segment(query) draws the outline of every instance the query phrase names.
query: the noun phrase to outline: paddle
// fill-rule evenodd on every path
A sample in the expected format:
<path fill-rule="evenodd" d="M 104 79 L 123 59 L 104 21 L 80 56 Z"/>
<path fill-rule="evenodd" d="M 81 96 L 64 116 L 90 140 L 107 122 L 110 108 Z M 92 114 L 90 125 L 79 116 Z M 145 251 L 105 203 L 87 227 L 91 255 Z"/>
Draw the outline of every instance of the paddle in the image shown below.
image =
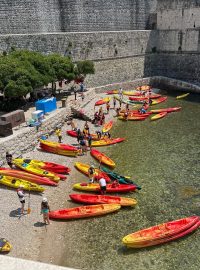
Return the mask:
<path fill-rule="evenodd" d="M 30 202 L 30 183 L 29 185 L 29 197 L 28 206 L 27 213 L 30 214 L 31 213 Z"/>

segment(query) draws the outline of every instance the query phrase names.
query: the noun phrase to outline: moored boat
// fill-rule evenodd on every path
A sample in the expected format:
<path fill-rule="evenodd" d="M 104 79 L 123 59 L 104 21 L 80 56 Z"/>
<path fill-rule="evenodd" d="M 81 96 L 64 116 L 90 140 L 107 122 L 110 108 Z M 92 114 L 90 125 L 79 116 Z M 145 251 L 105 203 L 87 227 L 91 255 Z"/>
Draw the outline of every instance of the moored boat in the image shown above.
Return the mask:
<path fill-rule="evenodd" d="M 151 113 L 156 113 L 167 112 L 167 113 L 179 111 L 181 110 L 181 107 L 173 107 L 171 108 L 165 108 L 153 110 L 151 110 Z"/>
<path fill-rule="evenodd" d="M 186 97 L 191 93 L 186 93 L 181 95 L 180 95 L 175 98 L 177 99 L 181 99 Z"/>

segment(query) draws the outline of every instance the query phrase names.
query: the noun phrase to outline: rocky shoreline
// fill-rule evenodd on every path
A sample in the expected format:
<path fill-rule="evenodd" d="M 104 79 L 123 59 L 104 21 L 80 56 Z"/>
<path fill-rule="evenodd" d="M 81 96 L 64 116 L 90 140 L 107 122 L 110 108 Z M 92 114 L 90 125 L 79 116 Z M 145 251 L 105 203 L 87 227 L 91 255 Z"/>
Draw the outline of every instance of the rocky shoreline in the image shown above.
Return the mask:
<path fill-rule="evenodd" d="M 73 158 L 58 155 L 41 151 L 37 145 L 34 150 L 23 155 L 23 157 L 55 162 L 71 167 L 71 172 L 66 181 L 60 181 L 58 188 L 45 186 L 45 191 L 43 195 L 31 193 L 31 214 L 20 217 L 19 214 L 19 210 L 20 204 L 15 190 L 9 189 L 5 187 L 1 186 L 1 193 L 2 197 L 0 207 L 1 213 L 1 236 L 9 240 L 12 244 L 13 248 L 9 254 L 9 256 L 56 264 L 59 265 L 62 260 L 63 251 L 69 248 L 73 241 L 76 241 L 76 231 L 79 228 L 81 221 L 56 222 L 52 221 L 50 226 L 44 226 L 42 222 L 42 217 L 40 214 L 40 207 L 42 196 L 47 197 L 52 210 L 77 206 L 69 200 L 69 195 L 72 191 L 72 185 L 77 182 L 82 181 L 88 181 L 87 177 L 77 171 L 73 165 L 75 161 L 88 162 L 93 160 L 89 153 L 86 155 Z M 84 106 L 84 110 L 93 114 L 94 112 L 94 102 L 104 96 L 104 94 L 96 94 L 92 97 L 91 95 L 87 94 L 84 101 L 80 106 Z M 77 139 L 70 137 L 66 134 L 66 130 L 72 128 L 65 122 L 62 127 L 63 139 L 63 143 L 77 145 Z M 69 264 L 75 267 L 77 258 L 71 256 L 69 259 Z M 85 121 L 75 119 L 78 127 L 82 129 Z M 106 121 L 110 119 L 115 115 L 115 111 L 111 109 L 110 114 L 106 116 Z M 95 130 L 100 129 L 90 123 L 90 127 L 91 132 L 95 132 Z M 53 134 L 48 139 L 52 141 L 57 141 L 57 137 Z M 25 208 L 27 208 L 28 198 L 28 193 L 26 193 L 26 203 Z M 66 243 L 66 234 L 70 235 Z M 82 102 L 78 100 L 77 103 Z"/>

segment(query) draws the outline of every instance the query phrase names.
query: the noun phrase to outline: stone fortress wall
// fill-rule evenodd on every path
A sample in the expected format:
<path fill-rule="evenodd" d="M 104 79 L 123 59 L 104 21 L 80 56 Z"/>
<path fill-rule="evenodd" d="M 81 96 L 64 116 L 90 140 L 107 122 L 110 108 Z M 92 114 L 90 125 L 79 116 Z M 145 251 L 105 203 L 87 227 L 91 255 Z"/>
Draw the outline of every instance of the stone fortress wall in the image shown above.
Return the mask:
<path fill-rule="evenodd" d="M 200 13 L 200 0 L 195 0 L 122 0 L 95 0 L 91 1 L 83 0 L 12 0 L 0 1 L 0 51 L 8 51 L 12 46 L 40 51 L 47 54 L 51 52 L 58 52 L 64 55 L 71 55 L 74 61 L 84 59 L 95 60 L 96 74 L 87 78 L 87 86 L 93 86 L 151 76 L 165 76 L 199 83 L 200 38 L 199 34 L 200 16 L 196 16 Z"/>
<path fill-rule="evenodd" d="M 150 13 L 155 11 L 157 0 L 0 0 L 0 34 L 44 33 L 53 32 L 69 32 L 74 31 L 78 32 L 123 30 L 145 29 L 148 23 L 149 15 Z"/>

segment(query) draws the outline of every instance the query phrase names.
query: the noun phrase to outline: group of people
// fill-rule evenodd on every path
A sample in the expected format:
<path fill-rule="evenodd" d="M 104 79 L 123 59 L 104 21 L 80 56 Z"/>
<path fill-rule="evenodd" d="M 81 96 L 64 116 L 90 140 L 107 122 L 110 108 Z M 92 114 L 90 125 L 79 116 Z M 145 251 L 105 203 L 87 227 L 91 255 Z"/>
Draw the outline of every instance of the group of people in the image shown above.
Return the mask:
<path fill-rule="evenodd" d="M 42 199 L 41 206 L 41 214 L 43 214 L 43 218 L 44 224 L 48 225 L 50 224 L 49 217 L 50 208 L 48 202 L 47 198 L 43 197 Z M 25 199 L 26 195 L 23 188 L 23 185 L 20 185 L 18 189 L 17 188 L 17 193 L 19 200 L 21 204 L 20 215 L 24 215 L 25 209 L 24 210 L 25 204 Z"/>
<path fill-rule="evenodd" d="M 92 122 L 94 124 L 100 126 L 104 124 L 105 122 L 105 115 L 103 111 L 102 107 L 100 107 L 98 112 L 97 110 L 94 114 L 94 118 Z"/>

